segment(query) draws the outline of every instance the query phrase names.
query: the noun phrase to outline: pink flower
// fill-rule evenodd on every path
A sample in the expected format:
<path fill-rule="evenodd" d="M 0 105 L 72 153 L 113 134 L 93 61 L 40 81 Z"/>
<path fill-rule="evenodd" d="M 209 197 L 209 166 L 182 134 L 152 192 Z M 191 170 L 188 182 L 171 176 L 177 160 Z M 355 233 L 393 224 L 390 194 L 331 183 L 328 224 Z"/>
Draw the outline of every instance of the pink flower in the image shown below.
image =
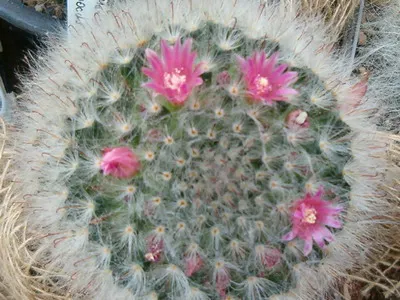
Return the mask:
<path fill-rule="evenodd" d="M 160 238 L 155 235 L 153 235 L 146 239 L 147 246 L 147 250 L 145 256 L 146 261 L 153 262 L 158 262 L 161 260 L 161 256 L 164 250 L 164 243 L 163 239 Z"/>
<path fill-rule="evenodd" d="M 304 129 L 309 128 L 310 124 L 308 114 L 304 111 L 297 109 L 288 114 L 288 115 L 286 119 L 286 126 L 291 129 Z"/>
<path fill-rule="evenodd" d="M 115 148 L 107 148 L 103 150 L 103 157 L 101 163 L 101 168 L 104 175 L 110 175 L 117 178 L 129 178 L 135 175 L 139 172 L 141 165 L 139 159 L 131 149 L 127 147 L 119 147 Z"/>
<path fill-rule="evenodd" d="M 280 250 L 276 248 L 269 247 L 262 245 L 257 245 L 256 248 L 256 258 L 260 264 L 268 269 L 271 269 L 280 263 L 282 254 Z"/>
<path fill-rule="evenodd" d="M 186 257 L 185 258 L 185 275 L 189 277 L 201 269 L 204 263 L 201 257 L 197 254 L 193 255 L 190 255 Z"/>
<path fill-rule="evenodd" d="M 364 79 L 352 86 L 351 90 L 351 94 L 353 97 L 353 106 L 359 106 L 362 101 L 367 91 L 368 86 L 367 83 L 367 79 Z"/>
<path fill-rule="evenodd" d="M 179 40 L 174 46 L 169 46 L 165 40 L 161 40 L 161 57 L 158 56 L 157 53 L 150 49 L 146 49 L 146 57 L 150 65 L 150 69 L 146 67 L 142 68 L 142 72 L 152 79 L 143 85 L 147 87 L 164 96 L 171 102 L 176 105 L 180 105 L 183 104 L 190 94 L 193 88 L 202 84 L 204 80 L 199 76 L 204 72 L 202 64 L 193 65 L 197 55 L 196 52 L 191 52 L 192 40 L 188 38 L 182 45 Z"/>
<path fill-rule="evenodd" d="M 226 274 L 218 274 L 216 278 L 216 289 L 219 295 L 222 297 L 226 296 L 226 290 L 228 287 L 230 283 L 230 277 Z"/>
<path fill-rule="evenodd" d="M 329 226 L 335 228 L 341 228 L 341 223 L 338 219 L 338 214 L 342 211 L 342 207 L 333 205 L 328 201 L 322 200 L 321 197 L 323 191 L 321 187 L 314 196 L 309 193 L 306 194 L 305 198 L 295 201 L 292 207 L 291 219 L 293 227 L 291 231 L 281 238 L 285 241 L 293 240 L 296 236 L 305 241 L 303 252 L 305 256 L 309 255 L 312 250 L 313 239 L 319 247 L 324 248 L 325 246 L 325 241 L 330 242 L 334 240 L 332 233 L 324 226 Z"/>
<path fill-rule="evenodd" d="M 162 134 L 161 130 L 155 128 L 148 130 L 146 137 L 146 141 L 151 142 L 149 143 L 154 143 L 158 142 L 162 140 Z"/>
<path fill-rule="evenodd" d="M 344 101 L 343 102 L 343 103 L 339 105 L 339 109 L 347 113 L 351 113 L 354 109 L 356 109 L 361 105 L 368 88 L 368 86 L 367 82 L 368 78 L 365 78 L 360 81 L 352 86 L 350 89 L 350 97 Z"/>
<path fill-rule="evenodd" d="M 221 73 L 217 74 L 216 81 L 218 85 L 224 86 L 230 84 L 231 80 L 231 77 L 228 71 L 222 71 Z"/>
<path fill-rule="evenodd" d="M 278 58 L 278 53 L 274 53 L 270 58 L 266 58 L 266 54 L 263 52 L 255 52 L 252 56 L 246 59 L 240 56 L 237 57 L 241 70 L 244 76 L 247 96 L 256 101 L 271 104 L 275 101 L 286 101 L 288 95 L 295 95 L 299 93 L 296 90 L 288 87 L 289 85 L 297 80 L 297 72 L 284 72 L 287 68 L 287 64 L 276 65 Z"/>
<path fill-rule="evenodd" d="M 228 267 L 225 263 L 221 261 L 217 261 L 215 267 L 215 269 L 213 277 L 215 283 L 215 287 L 220 297 L 223 298 L 226 296 L 226 291 L 230 284 L 230 276 Z"/>

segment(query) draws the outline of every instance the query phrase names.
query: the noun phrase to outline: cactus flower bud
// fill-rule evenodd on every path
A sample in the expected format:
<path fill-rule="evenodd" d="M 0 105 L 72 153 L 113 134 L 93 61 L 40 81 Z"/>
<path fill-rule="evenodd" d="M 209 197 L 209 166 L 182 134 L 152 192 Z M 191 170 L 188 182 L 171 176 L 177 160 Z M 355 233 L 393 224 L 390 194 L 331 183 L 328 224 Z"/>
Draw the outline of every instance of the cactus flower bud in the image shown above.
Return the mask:
<path fill-rule="evenodd" d="M 127 147 L 118 147 L 116 148 L 108 148 L 104 149 L 103 153 L 103 157 L 101 163 L 101 169 L 104 175 L 110 175 L 116 178 L 130 178 L 137 174 L 140 170 L 141 165 L 139 159 L 131 149 Z"/>
<path fill-rule="evenodd" d="M 307 112 L 303 111 L 304 110 L 297 109 L 297 110 L 290 112 L 286 119 L 286 125 L 289 129 L 293 129 L 308 128 L 310 125 L 309 118 Z"/>

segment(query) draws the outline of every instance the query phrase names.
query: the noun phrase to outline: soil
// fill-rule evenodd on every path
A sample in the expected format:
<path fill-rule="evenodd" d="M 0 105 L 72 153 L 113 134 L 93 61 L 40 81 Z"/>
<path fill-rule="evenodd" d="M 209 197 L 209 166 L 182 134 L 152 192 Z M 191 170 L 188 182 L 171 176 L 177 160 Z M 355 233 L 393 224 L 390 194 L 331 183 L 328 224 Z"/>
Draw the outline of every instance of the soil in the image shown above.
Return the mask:
<path fill-rule="evenodd" d="M 23 3 L 28 6 L 33 7 L 36 11 L 44 13 L 50 15 L 55 18 L 60 19 L 64 19 L 66 14 L 66 0 L 22 0 Z"/>

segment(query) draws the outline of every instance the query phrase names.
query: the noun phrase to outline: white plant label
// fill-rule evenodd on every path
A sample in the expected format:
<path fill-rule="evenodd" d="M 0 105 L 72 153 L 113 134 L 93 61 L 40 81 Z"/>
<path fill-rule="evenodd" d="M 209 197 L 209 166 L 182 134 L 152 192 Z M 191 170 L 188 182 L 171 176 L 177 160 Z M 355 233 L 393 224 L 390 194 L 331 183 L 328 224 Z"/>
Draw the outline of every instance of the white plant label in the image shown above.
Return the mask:
<path fill-rule="evenodd" d="M 77 24 L 82 24 L 83 22 L 90 21 L 95 13 L 101 9 L 106 7 L 109 0 L 67 0 L 68 20 L 68 26 L 73 26 Z"/>
<path fill-rule="evenodd" d="M 6 97 L 7 96 L 4 85 L 2 84 L 2 80 L 0 76 L 0 116 L 3 116 L 5 111 L 6 101 L 7 100 Z"/>

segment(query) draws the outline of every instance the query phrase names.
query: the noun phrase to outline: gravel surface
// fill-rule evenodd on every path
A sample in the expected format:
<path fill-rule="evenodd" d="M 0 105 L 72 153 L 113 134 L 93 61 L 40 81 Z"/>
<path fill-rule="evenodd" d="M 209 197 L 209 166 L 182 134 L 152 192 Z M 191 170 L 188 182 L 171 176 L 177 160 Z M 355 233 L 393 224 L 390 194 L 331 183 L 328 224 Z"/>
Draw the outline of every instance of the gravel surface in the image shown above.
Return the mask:
<path fill-rule="evenodd" d="M 50 15 L 54 17 L 54 18 L 61 19 L 65 18 L 66 10 L 66 0 L 22 0 L 23 3 L 28 6 L 35 8 L 36 11 L 45 13 Z"/>

